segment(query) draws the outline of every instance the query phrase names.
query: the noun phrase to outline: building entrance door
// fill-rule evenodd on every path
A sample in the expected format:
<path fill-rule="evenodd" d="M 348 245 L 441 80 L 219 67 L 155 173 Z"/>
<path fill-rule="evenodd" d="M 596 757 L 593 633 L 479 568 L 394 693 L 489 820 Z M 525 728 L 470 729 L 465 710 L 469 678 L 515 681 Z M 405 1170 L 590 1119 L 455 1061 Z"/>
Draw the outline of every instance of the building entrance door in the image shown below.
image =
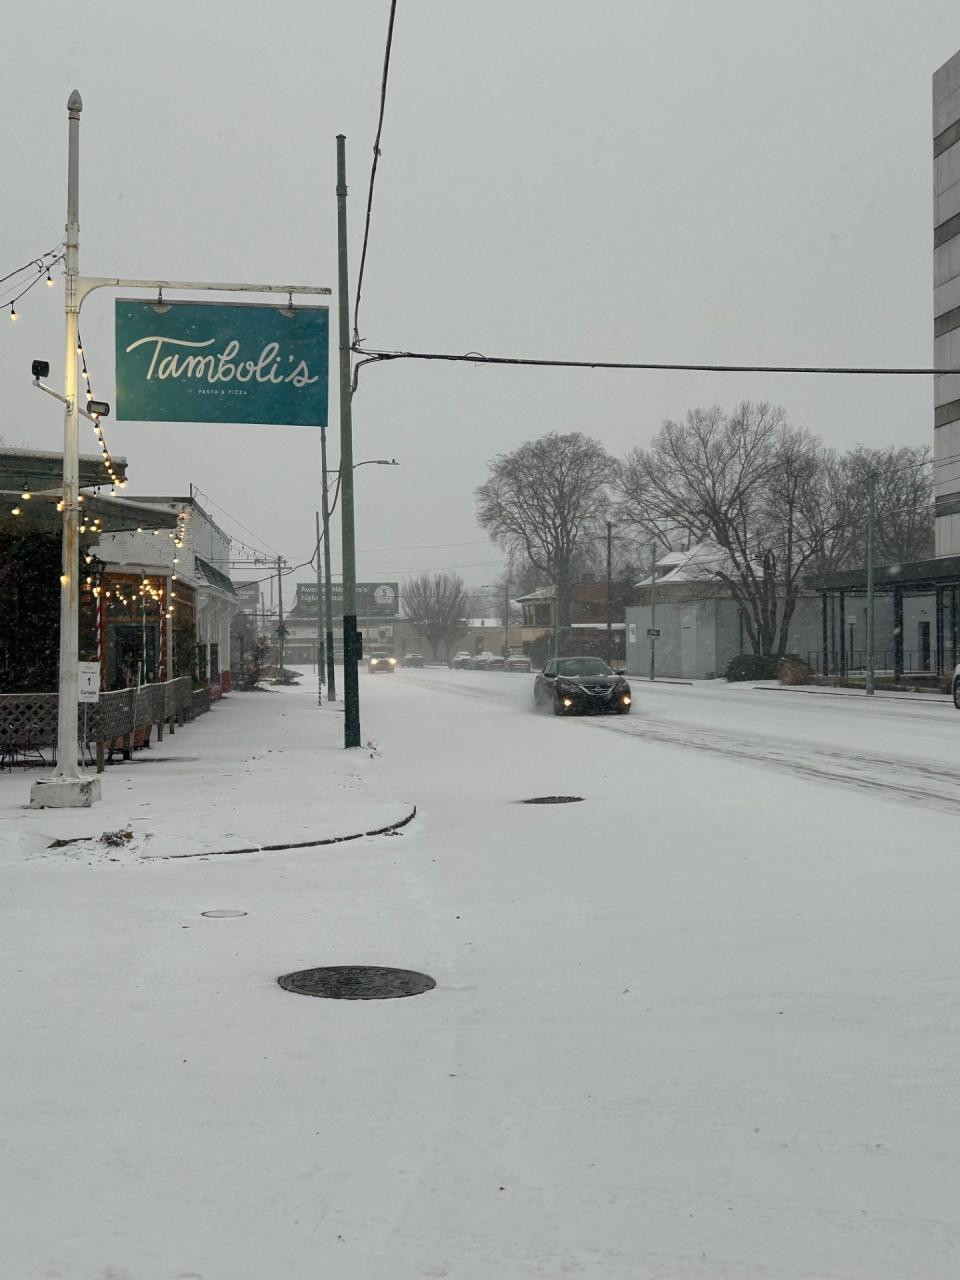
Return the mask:
<path fill-rule="evenodd" d="M 929 621 L 919 621 L 918 629 L 919 669 L 923 671 L 929 671 L 931 666 L 931 627 Z"/>

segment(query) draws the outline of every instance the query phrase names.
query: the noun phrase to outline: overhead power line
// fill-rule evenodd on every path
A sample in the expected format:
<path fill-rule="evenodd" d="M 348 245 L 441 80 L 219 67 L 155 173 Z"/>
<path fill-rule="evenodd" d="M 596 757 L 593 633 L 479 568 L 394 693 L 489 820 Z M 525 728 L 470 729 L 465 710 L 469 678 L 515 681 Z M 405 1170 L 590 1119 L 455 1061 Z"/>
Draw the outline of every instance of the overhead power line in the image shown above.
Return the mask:
<path fill-rule="evenodd" d="M 358 327 L 359 308 L 369 239 L 375 181 L 380 153 L 380 144 L 383 126 L 396 6 L 396 0 L 391 0 L 382 75 L 378 123 L 374 144 L 368 191 L 363 239 L 358 273 L 354 312 L 353 337 L 355 345 L 360 342 Z"/>
<path fill-rule="evenodd" d="M 574 368 L 629 371 L 679 371 L 733 373 L 756 373 L 867 376 L 930 376 L 960 373 L 958 368 L 939 369 L 924 367 L 766 365 L 741 365 L 713 363 L 701 364 L 674 362 L 621 362 L 598 360 L 568 360 L 505 356 L 487 356 L 478 352 L 458 353 L 379 350 L 366 349 L 356 339 L 352 350 L 365 359 L 359 363 L 377 363 L 395 360 L 405 360 L 551 368 Z"/>

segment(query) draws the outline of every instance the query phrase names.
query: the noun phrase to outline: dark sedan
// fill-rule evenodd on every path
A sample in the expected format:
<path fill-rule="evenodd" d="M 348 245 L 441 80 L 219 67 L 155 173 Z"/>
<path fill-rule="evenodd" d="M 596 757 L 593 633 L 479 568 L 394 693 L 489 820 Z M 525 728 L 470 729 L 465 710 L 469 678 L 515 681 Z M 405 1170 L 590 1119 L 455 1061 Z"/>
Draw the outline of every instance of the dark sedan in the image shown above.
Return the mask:
<path fill-rule="evenodd" d="M 551 706 L 555 715 L 604 714 L 626 714 L 630 712 L 632 702 L 630 686 L 624 678 L 612 670 L 602 659 L 584 656 L 549 660 L 536 678 L 534 686 L 534 702 L 539 709 Z"/>

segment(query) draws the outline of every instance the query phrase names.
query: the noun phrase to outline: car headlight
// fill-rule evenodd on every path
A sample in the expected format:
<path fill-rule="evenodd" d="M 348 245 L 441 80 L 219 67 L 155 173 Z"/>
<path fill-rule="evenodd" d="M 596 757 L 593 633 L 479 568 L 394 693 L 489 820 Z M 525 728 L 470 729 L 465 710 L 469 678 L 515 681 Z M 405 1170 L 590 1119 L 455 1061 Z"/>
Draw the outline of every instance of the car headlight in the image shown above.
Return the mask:
<path fill-rule="evenodd" d="M 572 699 L 568 696 L 562 697 L 562 705 L 565 707 L 569 707 L 573 705 Z"/>
<path fill-rule="evenodd" d="M 632 700 L 630 695 L 627 693 L 621 694 L 621 703 L 624 705 L 630 705 Z"/>
<path fill-rule="evenodd" d="M 395 666 L 396 664 L 396 659 L 391 657 L 387 660 L 391 666 Z"/>

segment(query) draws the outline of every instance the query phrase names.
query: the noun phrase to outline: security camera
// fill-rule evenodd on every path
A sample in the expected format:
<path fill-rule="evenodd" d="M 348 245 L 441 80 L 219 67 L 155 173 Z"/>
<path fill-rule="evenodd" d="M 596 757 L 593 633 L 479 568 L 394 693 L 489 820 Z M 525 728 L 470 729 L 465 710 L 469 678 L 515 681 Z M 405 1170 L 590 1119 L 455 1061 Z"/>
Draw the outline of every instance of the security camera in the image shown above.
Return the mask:
<path fill-rule="evenodd" d="M 40 360 L 32 360 L 31 370 L 33 378 L 37 380 L 48 377 L 50 369 L 50 365 L 48 361 Z"/>
<path fill-rule="evenodd" d="M 88 400 L 85 407 L 88 414 L 100 417 L 104 417 L 109 416 L 110 410 L 110 406 L 108 402 L 93 400 Z"/>

